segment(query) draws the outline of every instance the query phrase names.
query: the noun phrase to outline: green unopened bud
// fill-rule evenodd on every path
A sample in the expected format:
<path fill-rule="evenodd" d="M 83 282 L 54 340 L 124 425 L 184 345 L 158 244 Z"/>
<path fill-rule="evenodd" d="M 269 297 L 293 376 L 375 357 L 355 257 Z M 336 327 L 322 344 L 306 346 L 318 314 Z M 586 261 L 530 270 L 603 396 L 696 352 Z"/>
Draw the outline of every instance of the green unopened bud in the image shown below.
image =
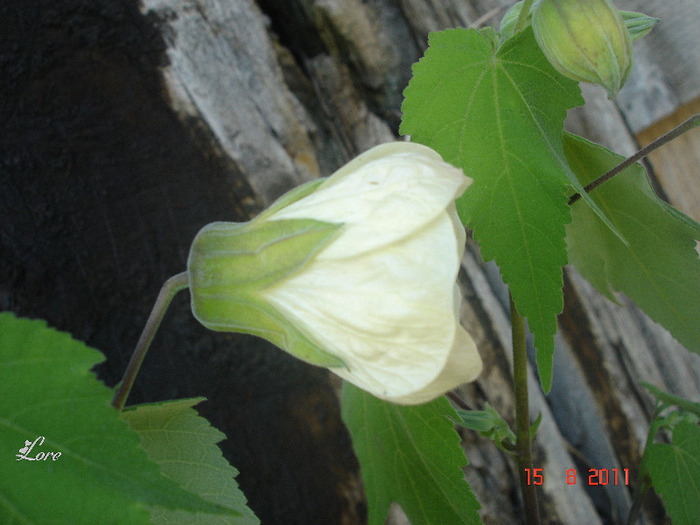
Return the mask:
<path fill-rule="evenodd" d="M 632 66 L 632 52 L 630 35 L 620 14 L 609 0 L 541 0 L 532 13 L 532 24 L 538 44 L 552 65 L 563 75 L 574 80 L 599 84 L 606 89 L 611 99 L 624 84 Z"/>

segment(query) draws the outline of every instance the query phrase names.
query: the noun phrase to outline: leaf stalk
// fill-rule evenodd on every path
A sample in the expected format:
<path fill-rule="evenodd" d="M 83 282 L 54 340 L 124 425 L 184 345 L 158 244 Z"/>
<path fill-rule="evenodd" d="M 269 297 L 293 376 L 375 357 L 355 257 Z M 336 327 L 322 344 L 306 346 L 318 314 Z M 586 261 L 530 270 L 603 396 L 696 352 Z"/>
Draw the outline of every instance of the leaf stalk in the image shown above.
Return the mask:
<path fill-rule="evenodd" d="M 525 1 L 519 15 L 514 32 L 514 33 L 520 31 L 525 25 L 529 13 L 534 0 L 525 0 Z"/>
<path fill-rule="evenodd" d="M 647 452 L 653 443 L 661 425 L 660 414 L 665 409 L 665 405 L 661 402 L 657 401 L 648 432 L 641 463 L 637 481 L 634 490 L 632 500 L 632 505 L 627 518 L 626 525 L 634 525 L 639 518 L 644 499 L 651 487 L 651 483 L 647 470 Z"/>

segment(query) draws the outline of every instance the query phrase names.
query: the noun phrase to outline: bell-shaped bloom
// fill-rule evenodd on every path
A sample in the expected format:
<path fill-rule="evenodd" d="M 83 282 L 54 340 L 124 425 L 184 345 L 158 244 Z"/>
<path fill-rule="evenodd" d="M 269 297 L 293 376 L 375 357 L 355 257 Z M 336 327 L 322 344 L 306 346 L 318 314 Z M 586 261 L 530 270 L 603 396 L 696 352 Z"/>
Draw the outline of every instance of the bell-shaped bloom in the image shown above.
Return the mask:
<path fill-rule="evenodd" d="M 428 402 L 460 384 L 476 379 L 483 365 L 472 339 L 459 323 L 460 292 L 455 282 L 465 244 L 465 234 L 453 203 L 471 182 L 460 170 L 444 162 L 436 152 L 422 145 L 400 142 L 379 146 L 359 156 L 326 180 L 302 187 L 284 196 L 259 217 L 247 224 L 215 223 L 204 228 L 195 239 L 188 264 L 193 313 L 206 327 L 258 334 L 300 358 L 327 367 L 337 375 L 380 398 L 406 404 Z"/>

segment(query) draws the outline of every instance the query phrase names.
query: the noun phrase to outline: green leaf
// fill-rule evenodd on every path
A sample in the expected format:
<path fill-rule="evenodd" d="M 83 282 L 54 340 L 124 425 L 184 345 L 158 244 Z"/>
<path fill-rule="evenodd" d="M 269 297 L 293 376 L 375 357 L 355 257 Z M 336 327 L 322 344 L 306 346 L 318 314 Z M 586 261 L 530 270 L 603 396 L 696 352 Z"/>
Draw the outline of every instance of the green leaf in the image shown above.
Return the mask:
<path fill-rule="evenodd" d="M 625 245 L 601 223 L 588 207 L 577 202 L 572 205 L 573 220 L 567 228 L 569 259 L 579 272 L 603 294 L 614 300 L 614 291 L 624 292 L 628 296 L 653 319 L 662 325 L 689 350 L 700 354 L 700 259 L 696 250 L 696 240 L 700 239 L 700 231 L 697 224 L 658 199 L 654 193 L 642 168 L 638 165 L 634 165 L 592 191 L 591 196 L 629 242 Z M 583 184 L 588 184 L 625 159 L 579 137 L 566 135 L 565 146 L 567 158 Z"/>
<path fill-rule="evenodd" d="M 645 381 L 640 381 L 640 384 L 650 392 L 657 400 L 669 405 L 673 405 L 677 406 L 683 410 L 692 413 L 699 417 L 700 417 L 700 403 L 691 401 L 669 393 Z"/>
<path fill-rule="evenodd" d="M 700 427 L 696 424 L 681 420 L 675 427 L 673 431 L 673 444 L 651 444 L 646 452 L 648 472 L 656 492 L 660 494 L 672 519 L 673 525 L 697 525 L 700 514 Z"/>
<path fill-rule="evenodd" d="M 239 473 L 223 457 L 217 443 L 227 437 L 212 426 L 191 407 L 205 399 L 195 398 L 131 407 L 123 412 L 123 416 L 140 436 L 142 445 L 151 459 L 159 465 L 164 473 L 190 492 L 197 494 L 207 500 L 236 510 L 241 516 L 223 516 L 219 514 L 194 513 L 157 507 L 152 510 L 152 524 L 182 523 L 205 525 L 213 524 L 224 525 L 256 525 L 260 523 L 246 504 L 246 499 L 234 479 Z"/>
<path fill-rule="evenodd" d="M 532 28 L 516 33 L 498 49 L 475 30 L 455 29 L 431 34 L 427 53 L 413 68 L 414 76 L 405 92 L 401 132 L 439 152 L 446 161 L 462 168 L 475 181 L 458 202 L 460 217 L 470 225 L 486 259 L 495 259 L 520 311 L 526 318 L 535 338 L 540 377 L 546 392 L 550 387 L 556 316 L 563 309 L 562 289 L 562 266 L 566 264 L 565 225 L 570 219 L 566 190 L 571 186 L 582 192 L 581 187 L 565 161 L 562 144 L 563 123 L 568 109 L 583 103 L 577 83 L 563 77 L 552 68 L 535 41 Z"/>
<path fill-rule="evenodd" d="M 464 478 L 462 467 L 468 463 L 460 445 L 460 439 L 449 418 L 456 418 L 457 414 L 444 397 L 427 404 L 412 406 L 402 406 L 379 400 L 345 381 L 342 396 L 342 416 L 351 434 L 354 448 L 360 462 L 368 503 L 370 525 L 384 524 L 391 502 L 398 502 L 413 525 L 430 524 L 450 525 L 481 524 L 478 512 L 480 506 Z"/>
<path fill-rule="evenodd" d="M 8 312 L 0 313 L 0 497 L 0 523 L 105 524 L 132 524 L 149 523 L 148 505 L 214 512 L 231 512 L 185 491 L 171 480 L 165 477 L 139 446 L 139 437 L 110 405 L 112 391 L 96 380 L 90 369 L 104 359 L 102 354 L 63 333 L 48 328 L 44 322 L 20 319 Z M 20 457 L 43 457 L 50 452 L 57 454 L 44 460 L 34 461 Z M 25 441 L 36 442 L 30 452 Z"/>
<path fill-rule="evenodd" d="M 482 433 L 488 432 L 496 428 L 497 422 L 489 411 L 485 410 L 466 410 L 458 409 L 457 412 L 459 419 L 456 423 L 461 426 Z"/>

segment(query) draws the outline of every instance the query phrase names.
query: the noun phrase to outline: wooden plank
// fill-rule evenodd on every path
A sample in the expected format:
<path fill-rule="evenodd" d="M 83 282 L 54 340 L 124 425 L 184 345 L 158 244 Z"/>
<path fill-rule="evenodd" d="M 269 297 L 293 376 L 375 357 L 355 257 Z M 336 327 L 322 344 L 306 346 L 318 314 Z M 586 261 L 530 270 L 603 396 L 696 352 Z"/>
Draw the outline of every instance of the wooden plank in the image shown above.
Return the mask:
<path fill-rule="evenodd" d="M 319 175 L 316 157 L 309 140 L 309 124 L 300 105 L 283 82 L 281 69 L 258 7 L 250 0 L 231 2 L 216 0 L 187 1 L 145 0 L 142 5 L 142 12 L 158 22 L 159 29 L 168 44 L 167 52 L 170 63 L 162 72 L 174 107 L 183 118 L 198 119 L 205 123 L 222 149 L 246 175 L 263 203 L 268 204 L 291 187 Z"/>

